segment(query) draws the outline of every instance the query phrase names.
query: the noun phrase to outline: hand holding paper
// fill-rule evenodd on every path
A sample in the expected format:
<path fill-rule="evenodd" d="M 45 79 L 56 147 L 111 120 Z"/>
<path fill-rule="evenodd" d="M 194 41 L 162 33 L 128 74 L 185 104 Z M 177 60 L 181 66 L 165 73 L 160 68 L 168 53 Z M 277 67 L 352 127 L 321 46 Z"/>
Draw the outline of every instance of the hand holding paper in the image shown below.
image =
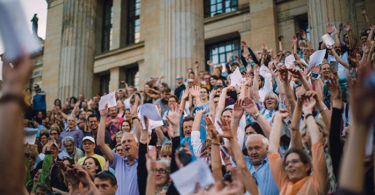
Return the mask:
<path fill-rule="evenodd" d="M 104 96 L 102 96 L 99 102 L 99 110 L 102 110 L 106 108 L 106 105 L 108 105 L 108 109 L 109 108 L 117 106 L 117 104 L 115 96 L 115 92 L 112 92 Z"/>
<path fill-rule="evenodd" d="M 325 48 L 324 50 L 318 50 L 313 53 L 310 57 L 309 65 L 309 69 L 311 69 L 313 67 L 322 63 L 324 59 L 326 52 Z"/>
<path fill-rule="evenodd" d="M 238 66 L 235 71 L 232 73 L 230 77 L 231 81 L 231 82 L 230 86 L 241 86 L 241 84 L 244 80 L 245 81 L 242 76 L 241 71 L 240 73 Z"/>

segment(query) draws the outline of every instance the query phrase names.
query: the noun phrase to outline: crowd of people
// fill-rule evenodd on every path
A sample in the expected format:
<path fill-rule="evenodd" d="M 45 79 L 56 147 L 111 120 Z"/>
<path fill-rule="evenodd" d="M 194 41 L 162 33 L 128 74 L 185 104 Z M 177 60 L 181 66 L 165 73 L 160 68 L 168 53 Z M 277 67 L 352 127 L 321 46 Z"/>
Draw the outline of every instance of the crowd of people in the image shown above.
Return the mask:
<path fill-rule="evenodd" d="M 46 94 L 39 85 L 35 85 L 33 95 L 31 89 L 23 90 L 31 71 L 31 60 L 25 55 L 12 66 L 4 61 L 3 76 L 3 96 L 0 100 L 0 145 L 1 172 L 0 193 L 9 194 L 27 193 L 34 194 L 114 194 L 122 195 L 153 194 L 180 194 L 170 176 L 175 172 L 200 159 L 204 160 L 210 168 L 215 184 L 208 187 L 201 187 L 198 183 L 194 194 L 374 194 L 374 170 L 373 133 L 375 110 L 375 84 L 374 25 L 362 30 L 359 36 L 354 34 L 350 22 L 336 28 L 327 23 L 327 33 L 336 39 L 332 46 L 320 41 L 319 48 L 313 48 L 304 31 L 293 36 L 291 51 L 283 48 L 280 40 L 279 53 L 263 44 L 261 52 L 255 52 L 250 48 L 251 43 L 241 42 L 240 56 L 229 55 L 227 65 L 215 65 L 208 60 L 209 71 L 198 71 L 203 62 L 196 62 L 186 75 L 176 75 L 176 88 L 172 91 L 169 83 L 162 82 L 164 78 L 150 79 L 140 90 L 123 82 L 121 88 L 116 93 L 117 106 L 99 110 L 100 94 L 90 97 L 81 95 L 63 100 L 55 99 L 52 110 L 47 110 Z M 164 124 L 153 129 L 148 129 L 149 118 L 139 118 L 139 108 L 146 104 L 155 104 Z M 38 128 L 35 144 L 23 144 L 23 127 Z M 327 49 L 322 63 L 310 65 L 315 51 Z M 243 81 L 237 84 L 238 76 Z"/>

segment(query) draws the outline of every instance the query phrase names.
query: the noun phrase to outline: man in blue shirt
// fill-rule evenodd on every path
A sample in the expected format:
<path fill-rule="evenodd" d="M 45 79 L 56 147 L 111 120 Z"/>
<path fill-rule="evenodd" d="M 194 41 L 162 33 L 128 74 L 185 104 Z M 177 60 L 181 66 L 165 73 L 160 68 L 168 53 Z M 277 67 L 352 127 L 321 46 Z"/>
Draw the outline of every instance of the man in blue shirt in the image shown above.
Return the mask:
<path fill-rule="evenodd" d="M 42 111 L 44 116 L 46 116 L 46 102 L 45 98 L 46 94 L 45 92 L 41 90 L 40 86 L 37 84 L 34 85 L 35 95 L 33 97 L 33 108 L 34 116 L 38 111 Z"/>
<path fill-rule="evenodd" d="M 273 195 L 278 195 L 279 193 L 278 189 L 271 172 L 269 165 L 267 156 L 268 150 L 268 139 L 262 135 L 258 134 L 252 134 L 247 137 L 246 146 L 248 156 L 249 157 L 245 156 L 246 163 L 250 173 L 255 179 L 261 194 Z"/>

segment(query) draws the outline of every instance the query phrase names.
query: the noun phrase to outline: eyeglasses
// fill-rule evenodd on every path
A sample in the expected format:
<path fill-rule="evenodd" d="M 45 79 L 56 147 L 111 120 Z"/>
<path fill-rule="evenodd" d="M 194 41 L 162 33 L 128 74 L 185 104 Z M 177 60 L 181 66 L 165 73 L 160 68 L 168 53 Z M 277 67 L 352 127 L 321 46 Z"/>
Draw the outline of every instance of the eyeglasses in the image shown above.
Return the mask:
<path fill-rule="evenodd" d="M 58 133 L 49 133 L 52 135 L 58 135 Z"/>
<path fill-rule="evenodd" d="M 164 169 L 157 169 L 156 172 L 160 174 L 165 174 L 169 172 L 170 171 L 168 171 Z"/>

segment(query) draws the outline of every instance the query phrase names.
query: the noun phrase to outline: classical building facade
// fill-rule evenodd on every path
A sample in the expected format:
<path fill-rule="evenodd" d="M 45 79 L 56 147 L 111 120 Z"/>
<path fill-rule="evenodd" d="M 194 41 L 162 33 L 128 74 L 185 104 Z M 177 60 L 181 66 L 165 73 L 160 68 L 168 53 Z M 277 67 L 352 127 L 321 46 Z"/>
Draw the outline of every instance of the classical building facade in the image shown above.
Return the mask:
<path fill-rule="evenodd" d="M 333 23 L 337 26 L 342 21 L 351 21 L 356 34 L 365 26 L 364 18 L 361 14 L 361 8 L 365 7 L 369 10 L 375 10 L 375 3 L 371 0 L 47 0 L 48 6 L 47 27 L 42 62 L 42 74 L 41 83 L 42 87 L 47 93 L 47 101 L 50 107 L 55 98 L 64 99 L 71 96 L 77 96 L 81 93 L 89 97 L 95 94 L 116 90 L 120 87 L 120 81 L 124 80 L 130 84 L 142 88 L 146 80 L 151 77 L 165 76 L 165 81 L 173 86 L 176 74 L 185 76 L 187 69 L 192 67 L 195 61 L 199 61 L 201 70 L 206 69 L 205 61 L 210 60 L 217 64 L 226 62 L 229 52 L 239 54 L 241 40 L 246 41 L 254 50 L 259 50 L 262 43 L 266 43 L 268 47 L 278 49 L 278 37 L 282 35 L 284 48 L 290 49 L 291 45 L 290 40 L 294 33 L 303 30 L 307 31 L 311 41 L 315 44 L 325 32 L 325 26 L 328 22 Z M 368 11 L 369 16 L 371 21 L 375 21 L 375 13 Z M 41 66 L 37 66 L 36 70 L 40 70 Z"/>

